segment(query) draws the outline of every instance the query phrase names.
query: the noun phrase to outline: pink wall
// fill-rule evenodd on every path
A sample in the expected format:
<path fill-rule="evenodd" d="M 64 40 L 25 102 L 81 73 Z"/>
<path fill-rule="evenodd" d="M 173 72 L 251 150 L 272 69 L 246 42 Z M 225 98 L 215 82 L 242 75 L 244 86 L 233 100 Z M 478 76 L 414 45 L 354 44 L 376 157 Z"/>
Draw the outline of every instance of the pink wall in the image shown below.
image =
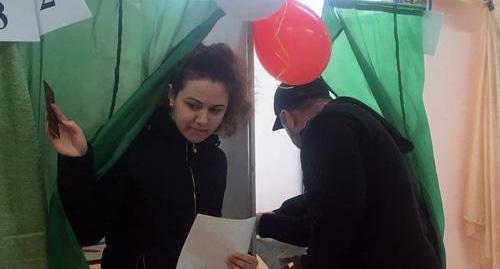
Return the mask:
<path fill-rule="evenodd" d="M 445 210 L 446 224 L 445 242 L 447 250 L 448 269 L 479 269 L 477 247 L 477 242 L 464 236 L 464 232 L 462 217 L 465 177 L 463 168 L 467 159 L 471 121 L 471 97 L 474 93 L 477 77 L 477 57 L 479 29 L 479 5 L 462 2 L 458 0 L 434 0 L 434 9 L 446 13 L 438 47 L 435 56 L 426 56 L 426 79 L 424 97 L 430 124 L 438 173 Z"/>

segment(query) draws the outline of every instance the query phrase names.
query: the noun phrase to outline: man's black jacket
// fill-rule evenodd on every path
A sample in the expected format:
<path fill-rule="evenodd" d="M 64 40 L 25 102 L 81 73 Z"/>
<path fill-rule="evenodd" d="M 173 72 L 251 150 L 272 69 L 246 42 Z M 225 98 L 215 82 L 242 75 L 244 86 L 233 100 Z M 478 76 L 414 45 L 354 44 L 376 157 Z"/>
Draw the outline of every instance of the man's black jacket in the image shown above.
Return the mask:
<path fill-rule="evenodd" d="M 304 261 L 304 268 L 393 269 L 436 269 L 440 268 L 436 250 L 433 246 L 433 233 L 427 219 L 416 198 L 413 183 L 403 154 L 413 149 L 411 142 L 402 137 L 399 132 L 375 112 L 357 100 L 345 97 L 341 97 L 328 103 L 320 113 L 310 120 L 302 133 L 301 160 L 305 190 L 305 196 L 289 202 L 274 214 L 265 214 L 262 218 L 259 227 L 260 235 L 308 247 L 308 254 Z"/>

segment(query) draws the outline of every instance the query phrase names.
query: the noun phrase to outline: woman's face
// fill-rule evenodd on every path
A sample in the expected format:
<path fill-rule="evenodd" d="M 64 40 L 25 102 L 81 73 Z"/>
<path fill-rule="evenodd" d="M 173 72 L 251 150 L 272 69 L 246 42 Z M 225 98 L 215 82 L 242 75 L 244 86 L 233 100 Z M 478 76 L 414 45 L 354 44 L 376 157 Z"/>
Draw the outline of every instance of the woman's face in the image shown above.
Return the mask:
<path fill-rule="evenodd" d="M 224 117 L 228 104 L 228 94 L 222 83 L 203 78 L 201 79 L 187 80 L 183 88 L 178 92 L 177 96 L 170 96 L 171 116 L 175 123 L 178 129 L 185 138 L 192 143 L 200 143 L 215 132 L 220 125 Z"/>

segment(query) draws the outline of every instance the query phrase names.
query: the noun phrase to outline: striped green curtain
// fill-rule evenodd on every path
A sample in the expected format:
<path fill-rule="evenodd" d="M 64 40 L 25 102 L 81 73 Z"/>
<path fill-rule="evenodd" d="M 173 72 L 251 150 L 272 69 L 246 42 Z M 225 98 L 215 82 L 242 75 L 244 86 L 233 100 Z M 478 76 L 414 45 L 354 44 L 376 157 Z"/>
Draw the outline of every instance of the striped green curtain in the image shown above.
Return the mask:
<path fill-rule="evenodd" d="M 444 269 L 446 264 L 443 240 L 444 230 L 444 214 L 434 159 L 430 132 L 423 100 L 423 85 L 425 77 L 422 41 L 422 23 L 423 7 L 406 4 L 397 4 L 382 2 L 326 0 L 323 11 L 323 19 L 329 28 L 333 43 L 331 61 L 322 75 L 338 96 L 350 96 L 362 101 L 377 111 L 415 144 L 415 149 L 406 156 L 414 179 L 418 197 L 427 210 L 433 227 L 437 236 L 437 246 Z"/>
<path fill-rule="evenodd" d="M 88 267 L 79 245 L 67 220 L 57 192 L 56 179 L 56 154 L 47 140 L 44 131 L 45 107 L 41 81 L 46 80 L 55 92 L 56 102 L 67 115 L 78 123 L 95 148 L 95 170 L 101 176 L 111 167 L 138 133 L 153 111 L 174 66 L 204 38 L 223 14 L 213 0 L 166 0 L 162 1 L 118 0 L 86 0 L 93 15 L 92 19 L 63 28 L 45 35 L 40 43 L 0 44 L 0 125 L 1 129 L 0 160 L 0 268 L 33 269 L 76 269 Z"/>

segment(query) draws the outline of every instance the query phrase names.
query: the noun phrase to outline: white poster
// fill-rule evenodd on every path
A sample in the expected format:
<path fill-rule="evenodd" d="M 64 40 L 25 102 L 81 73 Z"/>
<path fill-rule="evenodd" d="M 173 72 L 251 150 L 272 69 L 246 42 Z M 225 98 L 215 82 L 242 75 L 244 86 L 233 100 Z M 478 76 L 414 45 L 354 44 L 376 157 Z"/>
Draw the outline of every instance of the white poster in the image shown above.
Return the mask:
<path fill-rule="evenodd" d="M 39 41 L 39 36 L 40 36 L 35 8 L 35 4 L 33 0 L 0 0 L 0 41 Z"/>
<path fill-rule="evenodd" d="M 236 252 L 247 253 L 253 234 L 255 223 L 255 217 L 243 220 L 234 220 L 214 217 L 198 214 L 185 242 L 177 264 L 177 269 L 214 269 L 227 268 L 227 261 L 231 255 Z"/>
<path fill-rule="evenodd" d="M 41 35 L 74 23 L 90 18 L 91 14 L 89 9 L 84 0 L 35 0 L 37 4 L 37 8 L 40 32 Z"/>

